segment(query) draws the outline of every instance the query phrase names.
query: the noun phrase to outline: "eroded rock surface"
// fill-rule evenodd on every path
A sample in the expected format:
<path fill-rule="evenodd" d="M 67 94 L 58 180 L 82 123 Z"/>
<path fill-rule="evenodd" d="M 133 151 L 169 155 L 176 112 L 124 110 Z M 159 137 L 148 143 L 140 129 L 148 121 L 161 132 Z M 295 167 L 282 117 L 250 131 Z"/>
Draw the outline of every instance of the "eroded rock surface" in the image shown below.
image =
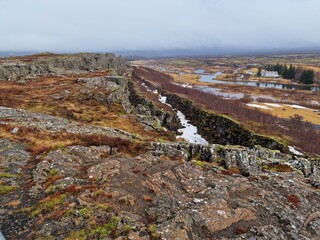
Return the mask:
<path fill-rule="evenodd" d="M 0 106 L 0 124 L 8 124 L 17 126 L 32 127 L 45 131 L 54 132 L 67 132 L 77 134 L 89 135 L 96 134 L 100 134 L 112 137 L 131 138 L 136 138 L 133 135 L 122 130 L 112 128 L 92 126 L 88 125 L 82 125 L 77 122 L 69 120 L 64 118 L 52 116 L 45 114 L 33 112 L 27 110 L 10 108 Z"/>
<path fill-rule="evenodd" d="M 47 74 L 60 74 L 72 71 L 91 71 L 105 69 L 113 69 L 121 75 L 125 72 L 125 65 L 124 61 L 121 57 L 117 57 L 113 54 L 109 53 L 105 54 L 87 53 L 82 54 L 68 55 L 65 56 L 57 55 L 50 55 L 49 57 L 43 58 L 39 55 L 33 62 L 13 59 L 4 64 L 0 64 L 0 80 L 13 80 L 21 77 L 32 76 L 37 76 Z"/>
<path fill-rule="evenodd" d="M 22 188 L 31 201 L 14 207 L 5 205 L 1 220 L 1 229 L 8 239 L 23 237 L 30 239 L 39 239 L 43 237 L 55 239 L 67 239 L 72 236 L 84 237 L 84 239 L 239 239 L 313 239 L 320 234 L 320 216 L 319 191 L 313 187 L 302 174 L 295 170 L 290 172 L 276 172 L 261 168 L 255 168 L 249 175 L 229 172 L 220 164 L 221 156 L 237 156 L 234 166 L 248 168 L 245 164 L 247 159 L 253 156 L 253 150 L 231 147 L 226 147 L 222 150 L 216 146 L 211 147 L 211 156 L 219 156 L 206 162 L 188 159 L 190 148 L 195 155 L 201 146 L 182 144 L 179 151 L 172 153 L 172 149 L 176 149 L 178 144 L 166 145 L 158 143 L 156 148 L 151 146 L 147 152 L 136 156 L 132 156 L 112 151 L 108 146 L 93 147 L 71 146 L 36 157 L 38 162 L 32 170 L 32 186 Z M 22 147 L 1 139 L 0 151 L 3 162 L 8 163 L 11 158 L 7 149 L 9 145 L 14 152 L 24 151 Z M 271 157 L 262 149 L 257 149 L 255 153 L 260 156 Z M 251 156 L 239 155 L 241 151 L 249 152 Z M 23 218 L 25 228 L 17 224 Z M 250 163 L 262 160 L 251 158 Z M 244 164 L 238 164 L 243 158 Z"/>

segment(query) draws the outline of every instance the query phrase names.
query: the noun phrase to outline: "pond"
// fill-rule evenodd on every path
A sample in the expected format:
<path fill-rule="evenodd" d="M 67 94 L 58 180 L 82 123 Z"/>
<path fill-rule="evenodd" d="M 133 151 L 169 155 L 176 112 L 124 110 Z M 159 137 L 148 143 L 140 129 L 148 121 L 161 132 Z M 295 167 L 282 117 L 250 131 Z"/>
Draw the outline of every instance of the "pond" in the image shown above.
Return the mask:
<path fill-rule="evenodd" d="M 257 82 L 249 81 L 228 81 L 216 80 L 217 76 L 221 75 L 223 73 L 219 72 L 218 72 L 213 75 L 208 75 L 200 74 L 200 81 L 203 82 L 208 82 L 222 84 L 234 84 L 250 86 L 256 87 L 267 88 L 285 89 L 296 90 L 318 91 L 320 91 L 320 86 L 316 86 L 310 85 L 311 86 L 305 85 L 288 84 L 272 83 Z"/>
<path fill-rule="evenodd" d="M 221 82 L 218 80 L 214 80 L 219 76 L 223 74 L 220 72 L 218 72 L 214 74 L 208 74 L 210 75 L 204 74 L 199 74 L 200 78 L 200 81 L 203 82 L 212 82 L 217 81 Z"/>
<path fill-rule="evenodd" d="M 222 89 L 218 88 L 211 87 L 205 86 L 199 86 L 195 87 L 194 85 L 194 88 L 198 89 L 204 92 L 209 93 L 213 95 L 220 96 L 227 99 L 240 99 L 244 97 L 246 95 L 243 93 L 230 93 L 222 92 Z M 273 97 L 268 95 L 252 95 L 250 96 L 253 100 L 257 100 L 259 98 L 269 99 L 271 100 L 275 100 L 277 99 Z"/>

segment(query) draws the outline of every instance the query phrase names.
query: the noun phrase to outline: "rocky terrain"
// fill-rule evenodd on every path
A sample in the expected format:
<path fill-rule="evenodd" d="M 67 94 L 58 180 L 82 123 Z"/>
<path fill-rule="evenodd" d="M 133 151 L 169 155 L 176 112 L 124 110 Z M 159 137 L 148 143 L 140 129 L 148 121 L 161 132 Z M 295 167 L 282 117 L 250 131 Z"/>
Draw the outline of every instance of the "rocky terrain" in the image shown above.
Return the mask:
<path fill-rule="evenodd" d="M 17 58 L 1 59 L 0 70 L 0 191 L 0 229 L 6 239 L 145 239 L 189 240 L 216 239 L 320 239 L 320 160 L 313 156 L 290 153 L 287 146 L 266 138 L 258 142 L 240 139 L 244 136 L 258 139 L 257 135 L 234 128 L 240 127 L 232 123 L 232 133 L 226 125 L 215 126 L 214 121 L 210 122 L 212 128 L 206 131 L 220 131 L 215 139 L 208 138 L 204 128 L 199 131 L 210 144 L 204 145 L 189 143 L 177 137 L 182 125 L 176 112 L 172 107 L 186 100 L 173 96 L 168 96 L 169 104 L 158 98 L 159 92 L 151 90 L 132 79 L 131 68 L 125 69 L 124 60 L 109 54 L 87 54 L 60 56 L 50 54 Z M 193 115 L 185 109 L 187 117 Z M 193 112 L 201 112 L 193 106 Z M 242 143 L 247 146 L 229 144 Z"/>

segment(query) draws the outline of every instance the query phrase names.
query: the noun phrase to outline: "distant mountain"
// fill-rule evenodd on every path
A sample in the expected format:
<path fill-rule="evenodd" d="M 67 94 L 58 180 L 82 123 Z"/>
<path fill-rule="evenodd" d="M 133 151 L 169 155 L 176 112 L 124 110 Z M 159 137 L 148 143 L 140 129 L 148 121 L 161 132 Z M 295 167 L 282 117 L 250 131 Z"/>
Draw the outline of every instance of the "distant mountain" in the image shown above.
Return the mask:
<path fill-rule="evenodd" d="M 19 56 L 30 55 L 38 53 L 39 52 L 33 51 L 0 51 L 0 57 L 6 57 L 15 56 Z"/>
<path fill-rule="evenodd" d="M 303 53 L 320 53 L 320 48 L 315 48 L 311 47 L 309 48 L 304 48 L 296 49 L 298 48 L 278 49 L 254 49 L 232 48 L 214 48 L 192 49 L 180 49 L 162 50 L 158 50 L 124 51 L 117 51 L 116 54 L 122 55 L 126 57 L 139 58 L 152 58 L 175 57 L 180 57 L 203 56 L 210 56 L 233 55 L 246 55 L 251 54 L 249 55 L 272 54 L 280 54 Z"/>

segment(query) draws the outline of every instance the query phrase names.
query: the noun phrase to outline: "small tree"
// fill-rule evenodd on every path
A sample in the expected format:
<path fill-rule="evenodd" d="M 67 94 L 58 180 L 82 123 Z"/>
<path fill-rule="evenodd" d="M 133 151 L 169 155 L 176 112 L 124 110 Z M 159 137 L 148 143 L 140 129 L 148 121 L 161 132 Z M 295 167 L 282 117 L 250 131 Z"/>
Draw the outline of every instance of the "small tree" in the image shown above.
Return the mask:
<path fill-rule="evenodd" d="M 302 73 L 301 78 L 300 76 L 300 81 L 305 84 L 313 84 L 314 82 L 314 78 L 315 72 L 313 70 L 309 69 L 310 70 L 304 70 Z"/>
<path fill-rule="evenodd" d="M 291 63 L 287 73 L 287 79 L 293 79 L 295 76 L 296 72 L 295 67 L 294 68 L 292 64 Z"/>
<path fill-rule="evenodd" d="M 259 77 L 261 77 L 262 73 L 261 72 L 261 68 L 259 68 L 256 76 Z"/>

